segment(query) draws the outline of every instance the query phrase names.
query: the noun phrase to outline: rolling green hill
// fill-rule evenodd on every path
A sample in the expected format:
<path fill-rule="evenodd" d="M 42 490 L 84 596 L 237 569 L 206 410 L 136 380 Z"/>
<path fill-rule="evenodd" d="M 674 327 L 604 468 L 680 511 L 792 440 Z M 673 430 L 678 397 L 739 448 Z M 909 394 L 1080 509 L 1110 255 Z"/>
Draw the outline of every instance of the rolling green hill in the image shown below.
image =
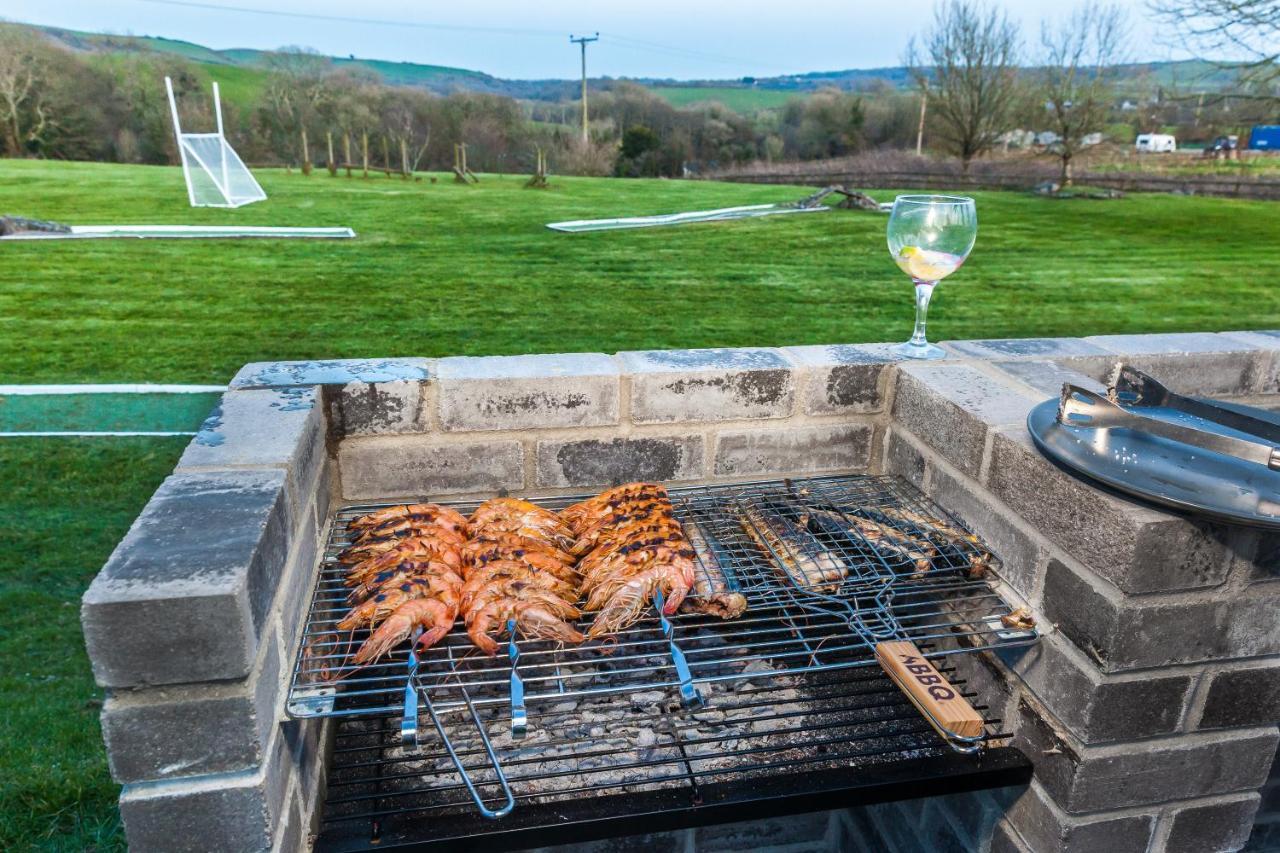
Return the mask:
<path fill-rule="evenodd" d="M 652 91 L 678 108 L 711 101 L 717 102 L 737 112 L 746 113 L 779 107 L 792 98 L 802 96 L 799 92 L 766 89 L 744 86 L 651 86 Z"/>
<path fill-rule="evenodd" d="M 781 106 L 790 98 L 823 88 L 860 89 L 877 82 L 900 88 L 912 85 L 906 67 L 886 68 L 834 70 L 773 77 L 747 78 L 751 84 L 725 80 L 672 81 L 649 78 L 631 81 L 645 85 L 674 106 L 681 107 L 713 100 L 743 114 Z M 218 50 L 186 41 L 150 36 L 114 35 L 41 27 L 47 37 L 77 51 L 104 54 L 145 53 L 176 56 L 199 63 L 215 73 L 229 101 L 246 104 L 260 91 L 267 50 L 244 48 Z M 430 64 L 351 57 L 327 57 L 337 68 L 358 68 L 370 72 L 387 84 L 426 88 L 439 93 L 466 90 L 506 95 L 519 99 L 556 101 L 573 96 L 576 80 L 507 80 L 476 70 Z M 1116 66 L 1112 69 L 1122 95 L 1141 95 L 1160 87 L 1190 93 L 1221 90 L 1232 85 L 1236 72 L 1201 59 L 1172 62 L 1133 63 Z"/>

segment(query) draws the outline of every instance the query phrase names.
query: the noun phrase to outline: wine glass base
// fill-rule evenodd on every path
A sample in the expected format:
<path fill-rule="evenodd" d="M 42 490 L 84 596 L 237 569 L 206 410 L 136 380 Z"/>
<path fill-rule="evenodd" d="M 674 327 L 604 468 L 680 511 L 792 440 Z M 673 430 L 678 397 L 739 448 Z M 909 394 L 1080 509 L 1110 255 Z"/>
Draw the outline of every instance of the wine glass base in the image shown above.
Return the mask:
<path fill-rule="evenodd" d="M 894 354 L 904 358 L 932 360 L 945 358 L 947 354 L 945 350 L 928 343 L 916 344 L 909 341 L 896 346 L 892 350 Z"/>

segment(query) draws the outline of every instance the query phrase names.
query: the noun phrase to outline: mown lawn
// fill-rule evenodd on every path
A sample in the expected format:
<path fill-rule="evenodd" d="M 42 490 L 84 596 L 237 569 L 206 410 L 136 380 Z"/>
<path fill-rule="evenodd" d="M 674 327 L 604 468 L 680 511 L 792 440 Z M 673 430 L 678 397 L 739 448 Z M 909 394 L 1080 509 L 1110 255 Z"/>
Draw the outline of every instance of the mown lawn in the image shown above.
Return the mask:
<path fill-rule="evenodd" d="M 176 168 L 0 161 L 0 210 L 80 223 L 225 223 L 353 226 L 361 238 L 336 242 L 96 241 L 0 245 L 0 382 L 225 381 L 246 361 L 291 358 L 508 353 L 725 345 L 772 345 L 905 339 L 911 325 L 910 286 L 886 256 L 883 216 L 853 211 L 645 230 L 566 235 L 542 227 L 554 220 L 666 212 L 799 198 L 799 188 L 704 183 L 557 178 L 552 191 L 524 190 L 520 176 L 485 176 L 479 186 L 264 172 L 261 177 L 271 200 L 234 211 L 189 208 Z M 1147 194 L 1113 202 L 1057 201 L 1016 193 L 980 193 L 978 246 L 966 267 L 938 290 L 930 326 L 935 339 L 1279 326 L 1280 204 Z"/>
<path fill-rule="evenodd" d="M 98 721 L 103 693 L 94 685 L 80 632 L 79 603 L 82 593 L 149 496 L 174 465 L 186 439 L 93 438 L 95 439 L 0 439 L 0 567 L 0 688 L 0 846 L 0 850 L 114 850 L 123 846 L 115 804 L 119 788 L 109 779 Z"/>
<path fill-rule="evenodd" d="M 345 242 L 202 242 L 100 241 L 0 244 L 0 382 L 225 382 L 245 361 L 296 358 L 509 353 L 723 345 L 766 345 L 897 340 L 910 333 L 909 285 L 887 258 L 882 215 L 845 212 L 645 231 L 563 235 L 542 228 L 550 220 L 668 212 L 799 198 L 807 189 L 669 181 L 623 181 L 555 178 L 551 192 L 525 191 L 520 176 L 485 176 L 479 187 L 260 172 L 271 200 L 235 211 L 189 209 L 177 169 L 0 161 L 0 211 L 79 223 L 225 223 L 353 226 L 361 238 Z M 93 684 L 79 632 L 77 602 L 86 585 L 179 454 L 183 439 L 0 439 L 0 607 L 0 734 L 0 849 L 114 849 L 123 845 L 96 721 L 102 695 Z M 1280 327 L 1280 204 L 1141 195 L 1116 202 L 1054 201 L 1015 193 L 979 193 L 981 231 L 973 260 L 938 292 L 930 326 L 934 339 Z"/>

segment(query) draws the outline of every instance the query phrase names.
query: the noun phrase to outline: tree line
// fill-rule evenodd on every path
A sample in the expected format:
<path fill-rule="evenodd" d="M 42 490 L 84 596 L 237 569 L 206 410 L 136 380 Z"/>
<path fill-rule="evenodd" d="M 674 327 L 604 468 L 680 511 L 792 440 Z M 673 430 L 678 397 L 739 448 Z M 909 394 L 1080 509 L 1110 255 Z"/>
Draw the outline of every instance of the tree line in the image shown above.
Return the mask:
<path fill-rule="evenodd" d="M 872 149 L 921 149 L 957 155 L 965 165 L 1006 142 L 1013 127 L 1053 132 L 1045 153 L 1059 159 L 1063 181 L 1070 182 L 1072 163 L 1091 136 L 1106 131 L 1117 137 L 1187 124 L 1207 132 L 1273 116 L 1276 102 L 1275 58 L 1264 54 L 1250 63 L 1240 89 L 1227 97 L 1188 99 L 1158 90 L 1138 96 L 1131 80 L 1122 93 L 1113 66 L 1127 60 L 1125 16 L 1118 8 L 1091 0 L 1044 25 L 1031 46 L 1007 15 L 977 0 L 940 0 L 932 23 L 912 41 L 905 58 L 915 87 L 902 89 L 884 80 L 853 91 L 823 90 L 794 97 L 781 108 L 741 114 L 714 102 L 678 109 L 642 85 L 612 81 L 592 91 L 590 137 L 582 141 L 577 101 L 521 101 L 504 95 L 465 91 L 444 95 L 388 84 L 371 71 L 339 66 L 307 49 L 287 48 L 268 54 L 252 76 L 237 67 L 236 98 L 223 97 L 226 131 L 242 157 L 252 164 L 359 166 L 406 172 L 449 169 L 458 143 L 465 143 L 470 168 L 480 171 L 532 171 L 540 151 L 562 175 L 675 176 L 756 161 L 810 160 L 844 156 Z M 220 69 L 163 53 L 74 53 L 30 27 L 0 24 L 0 150 L 4 155 L 142 163 L 177 163 L 177 154 L 161 79 L 172 76 L 187 130 L 213 126 L 207 83 Z M 1186 25 L 1189 7 L 1213 0 L 1152 0 L 1173 25 Z M 1280 0 L 1248 0 L 1250 33 L 1259 28 L 1260 8 L 1280 9 Z M 1224 38 L 1221 26 L 1198 37 Z"/>

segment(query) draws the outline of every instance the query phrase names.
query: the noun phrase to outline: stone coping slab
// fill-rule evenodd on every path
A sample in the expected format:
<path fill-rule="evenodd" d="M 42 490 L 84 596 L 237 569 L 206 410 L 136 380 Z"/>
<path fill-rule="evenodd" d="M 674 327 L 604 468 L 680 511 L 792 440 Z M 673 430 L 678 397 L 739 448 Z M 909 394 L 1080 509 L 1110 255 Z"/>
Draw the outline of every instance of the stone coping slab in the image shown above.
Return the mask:
<path fill-rule="evenodd" d="M 426 381 L 432 377 L 432 360 L 424 358 L 405 357 L 401 358 L 260 362 L 247 364 L 237 373 L 230 384 L 230 388 L 273 388 L 322 385 L 343 385 L 354 382 L 373 384 L 400 381 Z"/>

